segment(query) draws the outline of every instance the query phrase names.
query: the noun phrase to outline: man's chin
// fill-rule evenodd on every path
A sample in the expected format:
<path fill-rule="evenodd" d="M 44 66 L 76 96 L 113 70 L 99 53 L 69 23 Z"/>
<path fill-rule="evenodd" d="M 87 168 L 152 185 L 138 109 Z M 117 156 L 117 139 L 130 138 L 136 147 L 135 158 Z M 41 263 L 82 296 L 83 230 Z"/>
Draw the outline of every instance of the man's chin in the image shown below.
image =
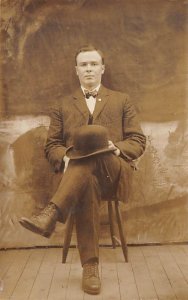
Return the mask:
<path fill-rule="evenodd" d="M 95 88 L 97 85 L 94 81 L 90 80 L 90 82 L 88 79 L 88 81 L 84 83 L 84 85 L 86 89 L 91 88 Z"/>

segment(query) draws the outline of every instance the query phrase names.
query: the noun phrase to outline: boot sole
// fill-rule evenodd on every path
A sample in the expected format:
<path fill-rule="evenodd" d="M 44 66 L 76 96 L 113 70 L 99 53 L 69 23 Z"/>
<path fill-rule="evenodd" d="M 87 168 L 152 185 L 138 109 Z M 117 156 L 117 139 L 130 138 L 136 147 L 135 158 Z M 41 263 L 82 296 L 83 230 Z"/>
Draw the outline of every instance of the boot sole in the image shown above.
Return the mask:
<path fill-rule="evenodd" d="M 35 233 L 47 238 L 51 238 L 50 237 L 52 234 L 52 232 L 44 231 L 42 230 L 38 227 L 32 223 L 31 223 L 26 219 L 21 218 L 23 219 L 19 220 L 19 223 L 25 228 L 33 232 L 34 233 Z"/>

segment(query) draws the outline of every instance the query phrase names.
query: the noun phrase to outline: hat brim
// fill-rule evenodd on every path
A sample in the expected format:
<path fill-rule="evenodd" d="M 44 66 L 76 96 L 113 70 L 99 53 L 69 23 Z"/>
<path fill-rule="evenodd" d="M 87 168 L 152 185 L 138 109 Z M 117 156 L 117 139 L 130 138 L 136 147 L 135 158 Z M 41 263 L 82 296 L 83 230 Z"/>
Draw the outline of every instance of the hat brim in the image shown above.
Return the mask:
<path fill-rule="evenodd" d="M 115 147 L 111 148 L 107 148 L 107 147 L 94 152 L 83 155 L 80 155 L 79 151 L 75 150 L 73 146 L 70 146 L 66 151 L 66 156 L 70 158 L 71 159 L 81 159 L 97 155 L 103 153 L 113 152 L 118 149 Z"/>

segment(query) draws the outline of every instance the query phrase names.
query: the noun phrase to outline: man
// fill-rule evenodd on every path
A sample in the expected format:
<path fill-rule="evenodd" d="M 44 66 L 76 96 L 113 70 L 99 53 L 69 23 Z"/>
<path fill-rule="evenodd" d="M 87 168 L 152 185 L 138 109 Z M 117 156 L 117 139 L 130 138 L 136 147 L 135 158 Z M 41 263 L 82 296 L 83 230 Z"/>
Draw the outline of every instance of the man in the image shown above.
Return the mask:
<path fill-rule="evenodd" d="M 133 160 L 136 159 L 144 152 L 146 140 L 140 127 L 133 105 L 126 94 L 110 90 L 101 85 L 101 79 L 105 70 L 104 59 L 102 52 L 92 46 L 87 46 L 81 48 L 76 54 L 75 58 L 76 64 L 76 73 L 79 79 L 81 87 L 74 94 L 64 98 L 57 108 L 53 110 L 45 150 L 46 156 L 53 168 L 55 172 L 64 172 L 60 183 L 55 193 L 47 207 L 37 216 L 30 217 L 31 219 L 23 218 L 19 221 L 23 226 L 32 231 L 47 237 L 51 235 L 55 227 L 56 221 L 66 222 L 67 218 L 71 212 L 75 212 L 77 238 L 80 257 L 83 268 L 83 273 L 82 286 L 84 291 L 91 294 L 99 294 L 101 285 L 98 270 L 99 256 L 98 249 L 99 227 L 99 210 L 100 200 L 105 197 L 109 197 L 114 195 L 121 201 L 127 201 L 129 195 L 130 185 L 134 164 Z M 107 148 L 111 151 L 101 152 L 94 152 L 90 151 L 89 156 L 85 155 L 75 158 L 71 157 L 69 147 L 75 144 L 76 137 L 83 133 L 88 133 L 88 128 L 94 128 L 95 133 L 99 130 L 99 137 L 104 127 L 108 134 L 108 144 Z M 90 134 L 91 139 L 88 144 L 93 140 Z M 77 140 L 83 139 L 79 137 Z"/>

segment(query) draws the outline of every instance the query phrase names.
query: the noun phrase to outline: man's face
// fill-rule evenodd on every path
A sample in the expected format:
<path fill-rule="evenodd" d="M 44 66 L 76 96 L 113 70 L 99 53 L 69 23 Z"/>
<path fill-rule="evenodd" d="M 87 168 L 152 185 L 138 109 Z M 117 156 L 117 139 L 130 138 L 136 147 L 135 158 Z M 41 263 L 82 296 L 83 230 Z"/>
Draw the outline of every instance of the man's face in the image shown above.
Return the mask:
<path fill-rule="evenodd" d="M 95 51 L 82 52 L 78 54 L 77 59 L 76 74 L 78 75 L 80 83 L 83 87 L 90 90 L 95 88 L 101 83 L 101 79 L 103 72 L 104 74 L 105 67 L 102 63 L 102 59 L 100 55 L 97 51 L 93 50 Z"/>

